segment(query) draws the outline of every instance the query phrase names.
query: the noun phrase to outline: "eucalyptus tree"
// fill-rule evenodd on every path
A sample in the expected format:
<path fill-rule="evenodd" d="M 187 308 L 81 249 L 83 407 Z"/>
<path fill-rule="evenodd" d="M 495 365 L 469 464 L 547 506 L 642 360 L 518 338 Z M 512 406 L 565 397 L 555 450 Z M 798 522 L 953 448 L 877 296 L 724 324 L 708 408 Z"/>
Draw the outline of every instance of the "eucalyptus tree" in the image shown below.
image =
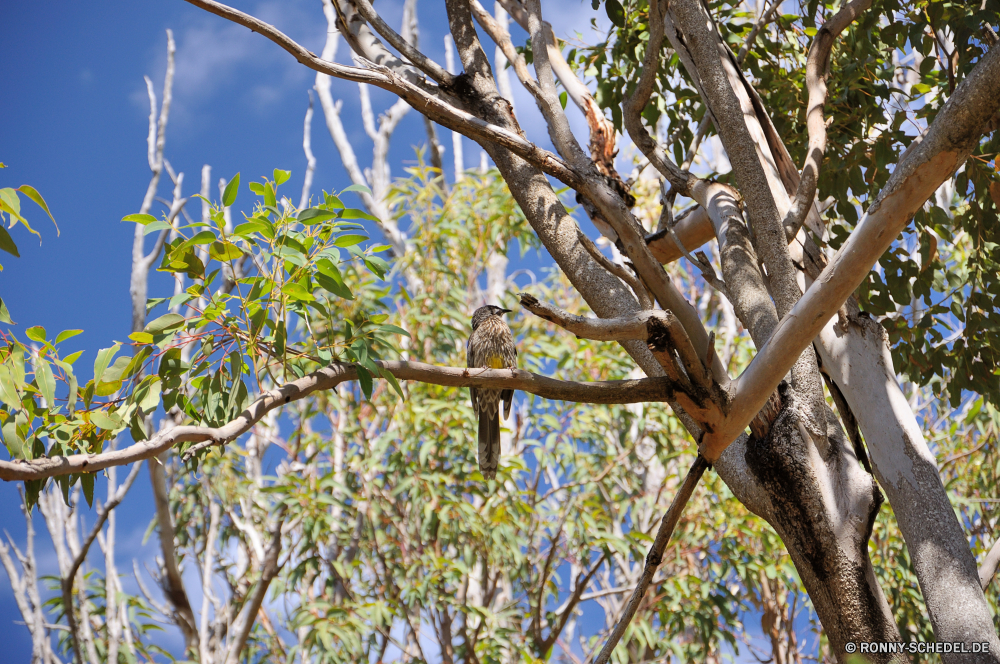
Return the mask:
<path fill-rule="evenodd" d="M 225 621 L 229 660 L 262 628 L 253 628 L 269 584 L 290 561 L 310 589 L 300 605 L 301 647 L 333 656 L 341 648 L 375 647 L 386 653 L 396 617 L 410 624 L 411 641 L 396 647 L 422 660 L 419 622 L 429 619 L 441 636 L 439 658 L 475 661 L 512 652 L 499 637 L 478 646 L 478 634 L 521 635 L 538 658 L 548 656 L 572 614 L 572 603 L 550 614 L 545 603 L 551 563 L 502 540 L 519 527 L 516 514 L 499 509 L 508 529 L 448 531 L 443 516 L 491 513 L 492 490 L 465 485 L 466 502 L 435 488 L 454 473 L 422 472 L 385 494 L 385 477 L 358 462 L 350 486 L 343 445 L 332 474 L 295 465 L 341 435 L 352 380 L 371 403 L 352 436 L 394 469 L 439 468 L 457 460 L 454 448 L 409 448 L 427 429 L 447 427 L 447 414 L 392 422 L 392 409 L 377 407 L 379 390 L 405 398 L 434 386 L 509 387 L 547 399 L 593 404 L 641 404 L 661 422 L 668 406 L 699 450 L 657 533 L 644 567 L 629 579 L 633 597 L 610 608 L 615 623 L 596 661 L 606 661 L 643 605 L 670 536 L 709 464 L 735 498 L 780 536 L 837 660 L 845 660 L 850 643 L 900 641 L 901 609 L 914 601 L 872 565 L 871 544 L 885 544 L 877 519 L 885 491 L 937 641 L 962 642 L 971 652 L 944 654 L 944 661 L 1000 661 L 1000 640 L 983 590 L 996 567 L 996 549 L 978 567 L 918 418 L 895 374 L 932 389 L 936 399 L 920 417 L 946 417 L 963 405 L 970 424 L 993 411 L 997 397 L 996 214 L 1000 192 L 995 164 L 1000 56 L 992 26 L 997 3 L 810 3 L 779 15 L 779 4 L 608 1 L 602 6 L 613 26 L 605 42 L 592 46 L 561 41 L 536 0 L 500 2 L 527 40 L 516 48 L 508 25 L 474 0 L 443 3 L 463 71 L 457 75 L 422 53 L 410 29 L 397 34 L 366 0 L 324 2 L 326 19 L 352 50 L 353 66 L 316 55 L 264 21 L 212 0 L 188 2 L 267 37 L 317 74 L 384 88 L 434 123 L 475 140 L 489 155 L 519 208 L 496 221 L 508 242 L 521 216 L 570 284 L 565 290 L 536 288 L 519 299 L 526 311 L 587 341 L 617 342 L 646 379 L 560 381 L 524 370 L 469 372 L 437 363 L 453 359 L 460 316 L 445 317 L 445 329 L 392 346 L 402 329 L 383 318 L 392 290 L 357 299 L 344 269 L 385 278 L 391 266 L 377 254 L 392 247 L 397 266 L 422 259 L 395 225 L 386 248 L 364 244 L 356 222 L 394 223 L 348 207 L 333 193 L 297 206 L 276 196 L 287 172 L 250 187 L 263 200 L 235 227 L 226 213 L 240 185 L 237 176 L 221 192 L 222 203 L 179 234 L 176 211 L 162 219 L 136 214 L 142 233 L 159 231 L 163 269 L 198 281 L 163 305 L 198 305 L 188 317 L 172 312 L 134 330 L 135 355 L 111 362 L 117 348 L 101 354 L 78 411 L 70 361 L 52 356 L 71 389 L 68 416 L 46 409 L 54 390 L 47 359 L 38 354 L 32 383 L 26 382 L 21 349 L 9 344 L 5 396 L 14 426 L 3 433 L 20 461 L 0 463 L 0 478 L 25 480 L 30 505 L 49 476 L 67 485 L 97 470 L 139 461 L 181 445 L 183 459 L 206 469 L 232 462 L 224 447 L 280 408 L 299 409 L 283 480 L 297 486 L 262 514 L 232 514 L 233 528 L 245 526 L 259 580 L 231 579 L 240 607 Z M 722 362 L 707 307 L 695 305 L 670 264 L 684 256 L 718 303 L 723 298 L 757 350 L 747 364 Z M 602 524 L 584 521 L 550 541 L 548 558 L 563 550 L 574 572 L 567 592 L 578 601 L 600 566 Z M 555 152 L 528 140 L 483 46 L 488 37 L 538 105 Z M 635 195 L 616 169 L 617 134 L 625 132 L 664 184 L 660 205 Z M 392 562 L 425 555 L 466 564 L 402 589 Z M 579 228 L 556 189 L 570 188 L 596 228 L 618 249 L 627 267 L 603 255 Z M 538 607 L 525 625 L 450 589 L 505 594 L 513 607 Z M 697 175 L 691 170 L 709 133 L 728 158 L 732 172 Z M 622 659 L 657 655 L 663 645 L 647 635 L 631 638 Z M 361 602 L 367 615 L 345 603 L 359 582 L 383 589 L 381 602 Z M 565 107 L 570 99 L 588 120 L 588 151 L 572 132 Z M 572 439 L 607 438 L 607 426 L 579 417 Z M 154 435 L 145 416 L 161 403 L 176 421 Z M 101 451 L 107 440 L 128 427 L 137 443 L 121 450 Z M 318 411 L 337 413 L 328 436 L 309 428 Z M 417 485 L 428 501 L 415 519 L 405 493 Z M 984 507 L 970 513 L 980 538 L 994 526 Z M 296 509 L 318 492 L 332 501 L 312 514 Z M 353 629 L 324 635 L 334 616 L 350 616 Z M 507 568 L 510 590 L 488 576 L 497 561 Z M 283 535 L 295 531 L 300 548 L 282 558 Z M 333 308 L 317 289 L 365 308 Z M 772 589 L 759 604 L 776 626 Z M 343 537 L 324 542 L 312 533 L 336 527 Z M 712 242 L 719 260 L 691 251 Z M 441 284 L 418 279 L 409 283 L 430 293 Z M 881 652 L 872 661 L 903 660 L 907 654 Z M 399 291 L 413 311 L 422 294 Z M 509 482 L 529 471 L 514 459 Z M 424 295 L 427 313 L 439 311 L 432 295 Z M 364 539 L 373 558 L 358 562 Z M 571 314 L 585 304 L 597 318 Z M 258 481 L 257 499 L 275 490 Z M 597 355 L 621 353 L 604 344 Z"/>

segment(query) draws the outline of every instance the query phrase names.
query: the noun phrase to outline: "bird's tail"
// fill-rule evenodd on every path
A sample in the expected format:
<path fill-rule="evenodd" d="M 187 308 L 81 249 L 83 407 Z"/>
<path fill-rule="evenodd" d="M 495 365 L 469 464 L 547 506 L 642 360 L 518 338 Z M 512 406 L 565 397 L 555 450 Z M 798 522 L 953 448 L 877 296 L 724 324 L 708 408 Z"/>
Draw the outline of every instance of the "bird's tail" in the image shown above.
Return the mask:
<path fill-rule="evenodd" d="M 479 467 L 485 479 L 491 479 L 495 478 L 499 463 L 501 449 L 500 434 L 499 403 L 485 412 L 479 411 L 479 432 L 478 437 L 479 447 L 478 451 Z"/>

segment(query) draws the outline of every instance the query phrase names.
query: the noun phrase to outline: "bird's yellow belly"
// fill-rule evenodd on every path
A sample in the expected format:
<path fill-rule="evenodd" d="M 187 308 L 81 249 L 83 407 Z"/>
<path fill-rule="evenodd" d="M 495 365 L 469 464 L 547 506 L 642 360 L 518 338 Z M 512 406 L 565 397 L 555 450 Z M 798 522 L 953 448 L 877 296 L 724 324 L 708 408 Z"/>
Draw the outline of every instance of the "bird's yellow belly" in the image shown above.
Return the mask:
<path fill-rule="evenodd" d="M 506 368 L 503 359 L 500 355 L 492 355 L 487 358 L 487 367 L 494 369 L 499 369 Z"/>

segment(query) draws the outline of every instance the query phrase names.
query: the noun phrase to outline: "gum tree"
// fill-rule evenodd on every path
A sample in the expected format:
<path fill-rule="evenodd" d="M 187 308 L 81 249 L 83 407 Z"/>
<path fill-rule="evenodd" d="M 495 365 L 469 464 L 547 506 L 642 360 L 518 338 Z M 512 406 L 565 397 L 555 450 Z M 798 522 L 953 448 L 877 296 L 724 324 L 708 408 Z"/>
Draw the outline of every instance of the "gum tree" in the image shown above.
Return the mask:
<path fill-rule="evenodd" d="M 369 218 L 328 194 L 313 207 L 279 203 L 275 189 L 288 176 L 280 171 L 254 189 L 264 200 L 236 227 L 219 207 L 174 240 L 176 216 L 135 218 L 165 249 L 162 268 L 201 282 L 170 300 L 171 307 L 203 299 L 194 316 L 167 314 L 142 327 L 136 316 L 133 359 L 95 365 L 95 381 L 83 389 L 84 416 L 61 420 L 27 403 L 15 346 L 5 357 L 23 416 L 45 418 L 43 430 L 15 421 L 24 459 L 0 464 L 0 477 L 25 480 L 30 503 L 47 477 L 67 478 L 146 459 L 179 445 L 191 462 L 245 433 L 278 409 L 356 381 L 369 398 L 377 384 L 404 395 L 400 380 L 449 387 L 494 385 L 562 401 L 669 406 L 700 451 L 661 524 L 634 591 L 597 661 L 606 661 L 640 605 L 680 514 L 709 464 L 744 507 L 765 520 L 780 535 L 838 661 L 852 642 L 898 641 L 901 633 L 868 553 L 883 490 L 896 518 L 937 640 L 989 644 L 987 652 L 944 656 L 945 661 L 998 661 L 1000 644 L 983 589 L 996 566 L 995 549 L 979 570 L 916 415 L 895 377 L 898 368 L 911 380 L 938 387 L 935 413 L 946 414 L 972 389 L 991 405 L 996 398 L 996 172 L 989 162 L 995 158 L 1000 57 L 991 21 L 995 5 L 812 3 L 780 16 L 777 7 L 657 1 L 603 5 L 614 27 L 603 45 L 570 47 L 544 19 L 539 1 L 500 3 L 528 40 L 516 48 L 507 25 L 475 1 L 445 0 L 447 20 L 463 69 L 458 75 L 423 55 L 410 28 L 395 33 L 366 0 L 323 3 L 329 26 L 349 45 L 357 64 L 344 65 L 310 52 L 269 24 L 212 0 L 188 2 L 259 33 L 320 74 L 388 89 L 430 121 L 475 140 L 489 155 L 537 239 L 596 318 L 581 317 L 545 300 L 542 290 L 520 296 L 525 310 L 584 339 L 618 343 L 647 377 L 610 381 L 560 381 L 527 371 L 469 371 L 410 359 L 379 359 L 384 335 L 397 331 L 376 313 L 345 324 L 344 337 L 330 337 L 338 319 L 312 294 L 318 286 L 344 298 L 341 256 L 381 277 L 389 267 L 351 231 L 353 220 Z M 757 350 L 746 367 L 723 364 L 706 317 L 663 266 L 683 256 L 727 304 Z M 638 219 L 651 217 L 615 169 L 616 133 L 624 130 L 664 184 L 657 228 L 643 227 Z M 489 38 L 539 106 L 555 153 L 527 139 L 483 47 Z M 615 245 L 628 267 L 607 259 L 581 232 L 553 187 L 568 186 L 599 231 Z M 263 580 L 276 577 L 289 507 L 281 502 L 265 520 L 272 543 L 258 555 Z M 707 133 L 716 135 L 733 171 L 699 177 L 690 170 Z M 258 583 L 232 625 L 239 644 L 247 640 L 268 583 Z M 307 329 L 316 349 L 290 344 L 290 313 L 307 325 L 314 309 L 329 317 L 329 326 Z M 567 101 L 583 111 L 590 132 L 587 151 L 569 128 Z M 161 396 L 176 425 L 152 432 L 144 418 Z M 138 442 L 119 451 L 100 451 L 104 441 L 128 426 Z M 410 254 L 398 225 L 385 231 L 398 262 Z M 113 396 L 134 376 L 125 393 L 94 411 L 92 396 Z M 196 354 L 183 358 L 178 335 L 202 344 Z M 237 178 L 222 193 L 223 208 L 234 202 Z M 690 251 L 712 242 L 719 260 Z M 289 446 L 297 458 L 308 438 L 299 435 Z M 205 274 L 205 249 L 221 271 Z M 34 393 L 48 380 L 36 367 Z M 141 379 L 154 355 L 160 369 Z M 686 215 L 673 214 L 683 200 L 691 201 Z M 40 443 L 44 428 L 58 450 Z M 261 395 L 251 401 L 245 375 Z M 558 304 L 583 306 L 564 293 Z M 902 658 L 881 653 L 874 662 Z"/>

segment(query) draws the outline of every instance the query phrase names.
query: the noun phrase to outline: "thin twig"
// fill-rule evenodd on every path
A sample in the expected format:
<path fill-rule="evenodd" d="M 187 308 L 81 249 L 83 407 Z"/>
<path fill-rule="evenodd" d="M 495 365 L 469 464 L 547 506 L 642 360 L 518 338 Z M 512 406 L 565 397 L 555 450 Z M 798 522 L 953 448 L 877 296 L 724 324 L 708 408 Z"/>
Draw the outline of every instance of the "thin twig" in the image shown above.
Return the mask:
<path fill-rule="evenodd" d="M 662 518 L 661 523 L 646 559 L 644 568 L 638 584 L 622 615 L 594 663 L 597 664 L 606 664 L 619 641 L 624 634 L 642 601 L 656 571 L 662 560 L 662 556 L 682 512 L 692 494 L 695 487 L 708 467 L 708 462 L 699 454 L 678 491 L 666 514 Z"/>

